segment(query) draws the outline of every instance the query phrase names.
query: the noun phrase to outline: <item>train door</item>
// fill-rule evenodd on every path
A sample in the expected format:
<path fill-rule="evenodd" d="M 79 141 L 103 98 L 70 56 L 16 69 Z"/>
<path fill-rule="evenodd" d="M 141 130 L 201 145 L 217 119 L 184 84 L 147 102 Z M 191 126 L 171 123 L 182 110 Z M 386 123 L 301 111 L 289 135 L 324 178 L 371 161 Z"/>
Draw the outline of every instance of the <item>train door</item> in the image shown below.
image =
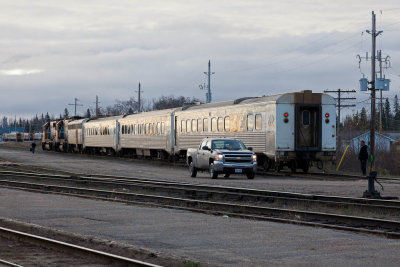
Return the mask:
<path fill-rule="evenodd" d="M 301 151 L 307 151 L 320 150 L 321 138 L 321 128 L 320 123 L 321 109 L 320 105 L 298 105 L 296 108 L 296 140 L 296 150 Z"/>

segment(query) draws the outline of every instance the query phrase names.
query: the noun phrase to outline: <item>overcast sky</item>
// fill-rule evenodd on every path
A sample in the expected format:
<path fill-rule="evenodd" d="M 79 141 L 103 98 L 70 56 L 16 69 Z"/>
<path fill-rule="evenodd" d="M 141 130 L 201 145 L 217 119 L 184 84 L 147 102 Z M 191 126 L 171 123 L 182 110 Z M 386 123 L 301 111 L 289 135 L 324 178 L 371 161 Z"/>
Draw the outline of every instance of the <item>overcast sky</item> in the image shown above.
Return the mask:
<path fill-rule="evenodd" d="M 377 12 L 377 29 L 385 31 L 378 38 L 377 49 L 382 49 L 384 56 L 390 55 L 392 68 L 385 71 L 387 78 L 392 79 L 391 92 L 383 95 L 391 97 L 400 93 L 400 3 L 396 0 L 345 0 L 328 1 L 324 0 L 276 1 L 254 0 L 197 0 L 175 1 L 148 0 L 144 1 L 107 1 L 103 0 L 69 1 L 12 1 L 0 0 L 1 6 L 0 27 L 0 116 L 23 116 L 27 117 L 48 112 L 57 116 L 67 107 L 73 114 L 73 107 L 68 105 L 77 97 L 84 106 L 78 108 L 78 113 L 82 113 L 89 107 L 94 107 L 95 96 L 98 95 L 103 107 L 136 95 L 137 86 L 141 81 L 144 98 L 151 99 L 163 95 L 181 95 L 205 100 L 205 91 L 199 90 L 199 84 L 206 83 L 207 62 L 211 60 L 213 74 L 211 83 L 213 102 L 248 96 L 254 96 L 311 89 L 315 92 L 321 92 L 326 89 L 357 89 L 357 108 L 368 107 L 367 94 L 358 91 L 358 81 L 363 74 L 370 77 L 370 61 L 361 64 L 361 71 L 356 56 L 371 50 L 371 36 L 364 31 L 371 28 L 371 10 Z"/>

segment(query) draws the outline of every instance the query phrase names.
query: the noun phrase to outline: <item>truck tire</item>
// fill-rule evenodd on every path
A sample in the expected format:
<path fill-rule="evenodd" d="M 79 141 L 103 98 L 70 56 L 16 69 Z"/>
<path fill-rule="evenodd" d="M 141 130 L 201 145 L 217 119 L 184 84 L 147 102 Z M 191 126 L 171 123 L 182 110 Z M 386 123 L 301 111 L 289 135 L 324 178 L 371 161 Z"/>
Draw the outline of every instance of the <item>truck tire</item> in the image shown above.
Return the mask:
<path fill-rule="evenodd" d="M 211 179 L 217 179 L 218 175 L 219 174 L 215 172 L 214 169 L 214 164 L 212 163 L 210 163 L 209 167 L 209 171 Z"/>
<path fill-rule="evenodd" d="M 195 168 L 193 162 L 190 162 L 189 167 L 190 178 L 191 177 L 196 177 L 197 173 L 197 168 Z"/>
<path fill-rule="evenodd" d="M 247 178 L 250 179 L 254 179 L 255 175 L 255 173 L 254 172 L 250 172 L 246 174 Z"/>

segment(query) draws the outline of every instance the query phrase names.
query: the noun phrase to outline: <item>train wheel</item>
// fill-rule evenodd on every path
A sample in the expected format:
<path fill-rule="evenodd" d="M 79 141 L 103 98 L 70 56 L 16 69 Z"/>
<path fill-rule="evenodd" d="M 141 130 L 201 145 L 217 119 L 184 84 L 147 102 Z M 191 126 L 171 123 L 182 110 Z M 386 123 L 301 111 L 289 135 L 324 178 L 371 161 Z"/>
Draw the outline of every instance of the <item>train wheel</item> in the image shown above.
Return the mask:
<path fill-rule="evenodd" d="M 292 173 L 295 173 L 297 168 L 297 165 L 295 160 L 292 160 L 289 165 L 290 168 Z"/>
<path fill-rule="evenodd" d="M 218 173 L 214 171 L 214 164 L 212 163 L 210 163 L 209 167 L 209 171 L 211 179 L 217 179 L 218 175 Z"/>
<path fill-rule="evenodd" d="M 267 158 L 265 158 L 263 162 L 263 167 L 265 171 L 267 171 L 271 168 L 271 164 L 272 165 L 270 160 Z"/>
<path fill-rule="evenodd" d="M 194 166 L 193 162 L 190 162 L 189 167 L 190 178 L 191 177 L 196 177 L 197 173 L 197 170 Z"/>
<path fill-rule="evenodd" d="M 308 173 L 310 162 L 307 160 L 306 159 L 303 163 L 302 169 L 304 173 Z"/>
<path fill-rule="evenodd" d="M 283 169 L 283 165 L 281 163 L 277 163 L 276 165 L 275 163 L 275 172 L 279 172 Z"/>

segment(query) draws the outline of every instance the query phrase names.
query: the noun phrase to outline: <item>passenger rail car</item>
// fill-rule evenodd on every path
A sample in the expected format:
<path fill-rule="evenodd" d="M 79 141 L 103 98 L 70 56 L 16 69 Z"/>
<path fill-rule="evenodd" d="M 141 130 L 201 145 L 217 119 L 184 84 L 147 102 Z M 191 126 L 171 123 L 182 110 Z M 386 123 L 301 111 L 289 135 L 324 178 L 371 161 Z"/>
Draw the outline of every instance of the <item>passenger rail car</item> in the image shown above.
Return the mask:
<path fill-rule="evenodd" d="M 88 120 L 86 119 L 79 119 L 68 122 L 67 133 L 65 142 L 67 146 L 67 151 L 72 152 L 82 152 L 83 150 L 83 124 Z"/>
<path fill-rule="evenodd" d="M 19 142 L 23 142 L 24 137 L 24 133 L 18 133 L 15 132 L 11 133 L 7 133 L 3 134 L 3 141 L 8 141 Z"/>
<path fill-rule="evenodd" d="M 205 137 L 218 138 L 223 137 L 239 139 L 248 147 L 252 147 L 259 160 L 259 165 L 263 165 L 267 169 L 273 167 L 279 170 L 285 165 L 290 167 L 293 171 L 300 168 L 307 173 L 310 162 L 316 162 L 320 168 L 324 162 L 335 160 L 336 146 L 336 123 L 335 102 L 334 98 L 326 94 L 304 91 L 267 96 L 247 98 L 208 104 L 194 104 L 186 107 L 127 115 L 70 122 L 68 128 L 73 122 L 81 131 L 81 135 L 70 132 L 69 128 L 66 142 L 76 148 L 81 144 L 81 150 L 93 153 L 121 154 L 133 156 L 148 156 L 162 158 L 174 158 L 185 157 L 188 148 L 197 147 L 200 141 Z M 45 124 L 44 135 L 48 131 Z"/>
<path fill-rule="evenodd" d="M 175 153 L 185 154 L 188 147 L 196 147 L 201 140 L 206 137 L 223 137 L 240 139 L 246 146 L 253 147 L 254 152 L 258 155 L 260 165 L 264 165 L 266 169 L 273 167 L 280 169 L 285 165 L 289 166 L 293 171 L 300 167 L 306 173 L 311 161 L 317 162 L 319 167 L 326 161 L 335 161 L 336 145 L 336 123 L 335 102 L 334 98 L 328 95 L 309 91 L 298 92 L 251 98 L 244 98 L 233 101 L 228 101 L 194 106 L 176 112 L 176 134 Z"/>

